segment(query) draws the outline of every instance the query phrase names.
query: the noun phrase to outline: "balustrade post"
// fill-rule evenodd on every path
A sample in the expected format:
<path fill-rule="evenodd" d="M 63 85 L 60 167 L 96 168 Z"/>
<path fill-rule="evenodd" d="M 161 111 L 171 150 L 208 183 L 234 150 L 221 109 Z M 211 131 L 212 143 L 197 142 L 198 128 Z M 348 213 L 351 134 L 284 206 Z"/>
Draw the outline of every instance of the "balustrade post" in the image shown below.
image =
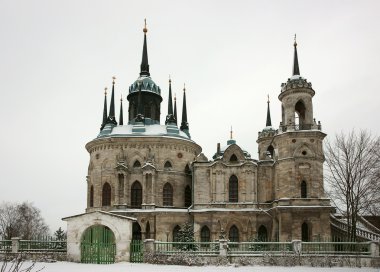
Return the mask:
<path fill-rule="evenodd" d="M 21 238 L 17 237 L 13 237 L 11 238 L 12 244 L 12 253 L 17 253 L 19 252 L 20 242 Z"/>
<path fill-rule="evenodd" d="M 371 241 L 369 242 L 370 244 L 370 248 L 371 256 L 374 257 L 378 257 L 379 255 L 379 242 L 377 241 Z"/>
<path fill-rule="evenodd" d="M 300 240 L 292 240 L 292 248 L 294 253 L 298 255 L 300 255 L 302 251 L 302 241 Z"/>
<path fill-rule="evenodd" d="M 144 242 L 144 255 L 148 253 L 154 254 L 155 253 L 154 242 L 156 240 L 152 239 L 145 239 Z"/>
<path fill-rule="evenodd" d="M 229 242 L 225 239 L 219 239 L 219 255 L 222 256 L 227 256 L 228 247 L 228 243 L 226 242 Z"/>

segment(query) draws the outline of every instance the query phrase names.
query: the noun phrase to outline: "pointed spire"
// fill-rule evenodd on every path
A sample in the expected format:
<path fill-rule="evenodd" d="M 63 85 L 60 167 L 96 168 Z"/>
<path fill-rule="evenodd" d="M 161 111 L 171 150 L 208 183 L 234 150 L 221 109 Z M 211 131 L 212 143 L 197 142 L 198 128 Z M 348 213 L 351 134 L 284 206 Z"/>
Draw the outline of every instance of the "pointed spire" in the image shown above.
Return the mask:
<path fill-rule="evenodd" d="M 168 108 L 168 115 L 173 114 L 172 96 L 171 81 L 170 74 L 169 76 L 169 93 Z"/>
<path fill-rule="evenodd" d="M 142 60 L 140 68 L 140 76 L 150 76 L 149 69 L 148 59 L 147 46 L 147 41 L 146 34 L 148 30 L 147 31 L 146 23 L 146 19 L 144 19 L 145 24 L 144 27 L 143 31 L 144 33 L 144 42 L 143 47 Z"/>
<path fill-rule="evenodd" d="M 121 95 L 120 104 L 120 110 L 119 121 L 119 125 L 123 125 L 123 100 Z"/>
<path fill-rule="evenodd" d="M 300 73 L 298 61 L 297 48 L 296 35 L 295 33 L 294 40 L 294 55 L 293 72 L 293 76 L 296 75 L 300 75 Z"/>
<path fill-rule="evenodd" d="M 108 123 L 112 124 L 117 125 L 117 124 L 115 116 L 115 112 L 114 97 L 114 93 L 115 77 L 113 77 L 111 97 L 110 106 L 109 114 L 107 120 L 107 125 Z"/>
<path fill-rule="evenodd" d="M 177 116 L 177 107 L 176 103 L 177 105 L 176 100 L 176 93 L 174 96 L 174 115 L 176 126 L 177 124 L 177 119 L 178 121 Z"/>
<path fill-rule="evenodd" d="M 183 95 L 183 99 L 182 116 L 182 120 L 180 128 L 183 131 L 188 131 L 189 127 L 188 128 L 187 116 L 186 99 L 186 90 L 185 85 L 184 83 Z"/>
<path fill-rule="evenodd" d="M 103 117 L 101 126 L 100 131 L 103 130 L 104 127 L 107 121 L 107 87 L 105 87 L 104 92 L 104 102 Z"/>
<path fill-rule="evenodd" d="M 267 105 L 268 103 L 267 108 L 267 114 L 266 123 L 266 127 L 270 127 L 272 126 L 271 122 L 270 107 L 270 103 L 269 96 L 268 94 L 268 98 Z"/>

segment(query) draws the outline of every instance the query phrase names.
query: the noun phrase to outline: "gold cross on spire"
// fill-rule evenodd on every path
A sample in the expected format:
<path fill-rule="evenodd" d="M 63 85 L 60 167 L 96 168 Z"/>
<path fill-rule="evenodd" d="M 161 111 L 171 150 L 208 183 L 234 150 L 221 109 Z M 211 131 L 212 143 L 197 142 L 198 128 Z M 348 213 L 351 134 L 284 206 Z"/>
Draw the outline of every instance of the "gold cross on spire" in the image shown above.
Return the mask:
<path fill-rule="evenodd" d="M 145 33 L 149 30 L 147 30 L 146 17 L 144 20 L 144 27 L 143 32 Z"/>

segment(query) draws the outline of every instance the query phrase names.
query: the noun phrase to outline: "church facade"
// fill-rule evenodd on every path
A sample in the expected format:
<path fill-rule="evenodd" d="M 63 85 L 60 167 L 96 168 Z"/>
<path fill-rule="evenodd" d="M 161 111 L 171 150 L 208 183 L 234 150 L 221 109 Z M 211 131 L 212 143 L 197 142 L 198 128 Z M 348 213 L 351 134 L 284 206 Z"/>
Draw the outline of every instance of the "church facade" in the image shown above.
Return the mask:
<path fill-rule="evenodd" d="M 193 223 L 196 241 L 213 241 L 222 236 L 232 241 L 266 240 L 270 241 L 313 240 L 331 238 L 330 214 L 333 210 L 329 199 L 324 196 L 323 173 L 323 140 L 326 134 L 321 131 L 321 124 L 313 118 L 313 97 L 315 93 L 310 82 L 301 76 L 299 70 L 296 41 L 294 45 L 294 57 L 293 74 L 282 86 L 278 97 L 282 105 L 282 120 L 277 130 L 272 125 L 268 100 L 266 127 L 258 133 L 257 141 L 259 153 L 258 159 L 254 159 L 231 138 L 224 147 L 218 144 L 216 154 L 210 159 L 205 157 L 200 146 L 191 138 L 187 116 L 185 88 L 183 94 L 181 123 L 177 117 L 177 100 L 173 102 L 170 79 L 168 90 L 169 94 L 168 109 L 164 124 L 160 124 L 162 96 L 160 87 L 153 81 L 149 71 L 147 43 L 147 29 L 144 28 L 143 56 L 138 79 L 129 88 L 128 99 L 128 118 L 125 124 L 122 103 L 118 123 L 115 113 L 115 81 L 113 81 L 109 110 L 106 93 L 104 100 L 103 117 L 100 132 L 96 138 L 87 143 L 86 148 L 90 155 L 87 180 L 87 207 L 84 215 L 99 213 L 117 216 L 117 220 L 126 219 L 131 230 L 130 240 L 153 239 L 163 241 L 176 241 L 180 226 L 186 222 Z"/>

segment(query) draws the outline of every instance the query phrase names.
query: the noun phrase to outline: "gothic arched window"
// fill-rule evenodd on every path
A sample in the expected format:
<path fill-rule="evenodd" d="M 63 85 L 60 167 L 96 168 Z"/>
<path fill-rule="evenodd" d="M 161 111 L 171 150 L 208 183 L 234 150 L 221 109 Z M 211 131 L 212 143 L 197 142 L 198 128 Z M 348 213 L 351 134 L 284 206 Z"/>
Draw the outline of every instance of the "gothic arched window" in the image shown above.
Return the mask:
<path fill-rule="evenodd" d="M 229 240 L 232 242 L 239 242 L 239 232 L 238 228 L 234 225 L 230 228 L 229 233 Z"/>
<path fill-rule="evenodd" d="M 141 229 L 140 225 L 136 222 L 133 222 L 132 227 L 132 240 L 141 240 L 142 236 L 141 238 Z"/>
<path fill-rule="evenodd" d="M 142 187 L 139 181 L 136 181 L 132 184 L 131 189 L 131 207 L 134 208 L 141 208 L 142 200 Z"/>
<path fill-rule="evenodd" d="M 172 164 L 168 161 L 166 161 L 164 165 L 164 169 L 167 170 L 171 170 L 172 166 Z"/>
<path fill-rule="evenodd" d="M 185 174 L 191 175 L 191 171 L 189 165 L 187 164 L 185 168 Z"/>
<path fill-rule="evenodd" d="M 133 165 L 133 168 L 141 168 L 141 163 L 137 160 L 136 160 Z"/>
<path fill-rule="evenodd" d="M 89 206 L 92 207 L 94 206 L 94 190 L 93 186 L 91 186 L 90 191 L 90 195 Z"/>
<path fill-rule="evenodd" d="M 170 183 L 166 183 L 163 188 L 163 206 L 173 206 L 173 188 L 171 184 Z"/>
<path fill-rule="evenodd" d="M 234 175 L 232 175 L 229 180 L 229 202 L 238 202 L 238 180 L 236 176 Z"/>
<path fill-rule="evenodd" d="M 305 118 L 306 108 L 302 100 L 299 100 L 295 105 L 295 125 L 299 125 L 300 126 L 299 129 L 302 129 L 302 126 L 305 122 Z M 298 117 L 298 121 L 297 119 Z"/>
<path fill-rule="evenodd" d="M 200 239 L 201 237 L 201 242 L 210 242 L 210 231 L 208 227 L 207 226 L 203 226 L 201 229 L 201 233 L 200 237 L 201 235 Z"/>
<path fill-rule="evenodd" d="M 109 183 L 107 182 L 103 185 L 102 192 L 102 206 L 110 206 L 111 204 L 111 187 Z"/>
<path fill-rule="evenodd" d="M 229 161 L 233 163 L 239 162 L 238 161 L 238 159 L 236 155 L 235 154 L 231 155 L 231 156 Z"/>
<path fill-rule="evenodd" d="M 303 180 L 301 183 L 301 198 L 307 198 L 307 185 L 305 181 Z"/>
<path fill-rule="evenodd" d="M 192 197 L 191 193 L 192 194 L 190 186 L 186 186 L 185 191 L 185 207 L 190 207 L 192 203 Z"/>
<path fill-rule="evenodd" d="M 301 240 L 305 242 L 308 242 L 309 240 L 309 227 L 307 223 L 305 221 L 302 225 L 301 230 L 302 228 Z"/>
<path fill-rule="evenodd" d="M 172 234 L 173 238 L 173 242 L 179 242 L 179 236 L 180 228 L 177 224 L 176 226 L 173 230 Z"/>
<path fill-rule="evenodd" d="M 258 230 L 258 240 L 261 241 L 265 242 L 268 241 L 268 237 L 267 230 L 265 226 L 261 225 Z"/>
<path fill-rule="evenodd" d="M 274 157 L 274 149 L 272 145 L 269 145 L 267 149 L 267 156 L 273 159 Z"/>

